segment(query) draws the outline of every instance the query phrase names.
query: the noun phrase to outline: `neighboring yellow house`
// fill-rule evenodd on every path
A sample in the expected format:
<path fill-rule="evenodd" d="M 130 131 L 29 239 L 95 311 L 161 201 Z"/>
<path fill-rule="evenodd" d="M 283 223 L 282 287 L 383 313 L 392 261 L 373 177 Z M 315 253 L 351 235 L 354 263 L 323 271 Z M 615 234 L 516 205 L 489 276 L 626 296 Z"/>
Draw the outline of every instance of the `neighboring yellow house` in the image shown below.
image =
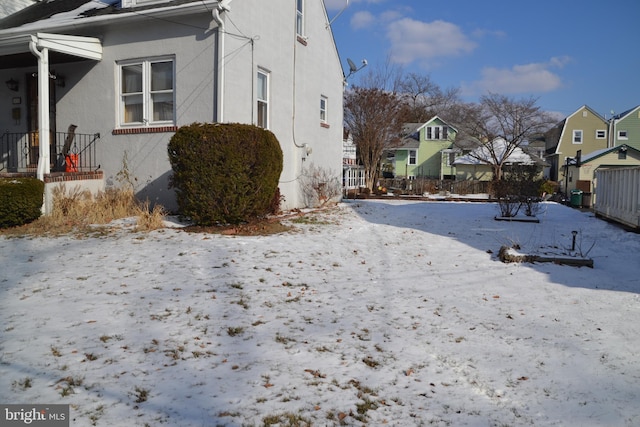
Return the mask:
<path fill-rule="evenodd" d="M 596 170 L 604 168 L 612 168 L 640 166 L 640 150 L 628 145 L 624 144 L 619 146 L 598 150 L 582 156 L 580 166 L 576 165 L 575 161 L 570 163 L 565 180 L 561 184 L 567 195 L 573 190 L 580 190 L 589 196 L 589 200 L 583 203 L 586 207 L 595 203 L 595 189 L 597 188 L 596 175 Z"/>
<path fill-rule="evenodd" d="M 576 111 L 561 121 L 545 133 L 546 153 L 545 159 L 550 165 L 549 178 L 554 181 L 562 182 L 566 180 L 564 173 L 568 159 L 572 159 L 580 150 L 584 154 L 609 147 L 608 139 L 609 124 L 606 119 L 601 116 L 588 106 L 584 105 Z"/>

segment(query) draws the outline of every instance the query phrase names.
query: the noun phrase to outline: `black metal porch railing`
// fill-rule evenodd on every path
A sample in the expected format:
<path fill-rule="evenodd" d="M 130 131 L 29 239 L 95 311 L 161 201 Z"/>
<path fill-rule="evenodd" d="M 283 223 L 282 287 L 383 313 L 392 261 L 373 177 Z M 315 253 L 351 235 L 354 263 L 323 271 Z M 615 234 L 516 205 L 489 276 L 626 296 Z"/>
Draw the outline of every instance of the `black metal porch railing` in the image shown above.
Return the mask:
<path fill-rule="evenodd" d="M 96 154 L 96 143 L 100 138 L 100 133 L 89 134 L 57 132 L 52 135 L 50 147 L 51 172 L 84 172 L 97 170 L 100 166 Z M 0 173 L 32 173 L 36 171 L 39 157 L 39 132 L 13 133 L 6 132 L 0 135 Z"/>

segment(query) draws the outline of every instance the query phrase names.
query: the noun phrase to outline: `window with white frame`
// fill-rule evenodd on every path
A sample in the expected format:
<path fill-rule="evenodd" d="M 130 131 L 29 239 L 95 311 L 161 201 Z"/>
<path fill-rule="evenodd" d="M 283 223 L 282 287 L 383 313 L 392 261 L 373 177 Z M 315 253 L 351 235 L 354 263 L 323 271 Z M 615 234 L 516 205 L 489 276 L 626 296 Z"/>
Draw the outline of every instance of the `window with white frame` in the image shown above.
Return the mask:
<path fill-rule="evenodd" d="M 456 153 L 454 152 L 450 152 L 447 157 L 447 162 L 446 166 L 448 167 L 452 166 L 454 162 L 456 157 Z"/>
<path fill-rule="evenodd" d="M 259 69 L 257 73 L 257 119 L 256 126 L 263 128 L 268 129 L 269 125 L 269 73 L 263 69 Z"/>
<path fill-rule="evenodd" d="M 573 138 L 572 140 L 573 144 L 582 144 L 583 140 L 583 131 L 581 130 L 573 130 Z"/>
<path fill-rule="evenodd" d="M 408 150 L 408 165 L 416 165 L 417 163 L 417 150 Z"/>
<path fill-rule="evenodd" d="M 431 140 L 446 140 L 448 137 L 448 127 L 444 126 L 430 126 L 426 128 L 426 139 Z"/>
<path fill-rule="evenodd" d="M 300 36 L 304 36 L 304 0 L 296 0 L 296 34 Z"/>
<path fill-rule="evenodd" d="M 596 130 L 596 139 L 605 139 L 606 137 L 606 130 Z"/>
<path fill-rule="evenodd" d="M 151 126 L 175 124 L 174 79 L 175 81 L 174 62 L 173 58 L 164 58 L 129 61 L 125 61 L 118 63 L 120 83 L 119 126 Z"/>
<path fill-rule="evenodd" d="M 320 120 L 322 124 L 327 124 L 328 120 L 327 110 L 328 102 L 328 98 L 325 96 L 321 96 L 320 101 Z"/>
<path fill-rule="evenodd" d="M 623 140 L 627 140 L 628 138 L 628 134 L 626 130 L 619 130 L 618 133 L 618 139 Z"/>

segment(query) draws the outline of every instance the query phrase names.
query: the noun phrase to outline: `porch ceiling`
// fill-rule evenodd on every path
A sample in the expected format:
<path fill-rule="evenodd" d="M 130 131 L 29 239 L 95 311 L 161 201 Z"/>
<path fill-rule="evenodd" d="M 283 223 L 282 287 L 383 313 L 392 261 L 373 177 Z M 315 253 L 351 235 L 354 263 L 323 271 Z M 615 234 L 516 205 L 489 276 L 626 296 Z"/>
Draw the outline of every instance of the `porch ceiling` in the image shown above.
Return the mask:
<path fill-rule="evenodd" d="M 37 33 L 9 37 L 4 39 L 0 39 L 0 57 L 2 57 L 2 61 L 0 61 L 0 68 L 4 69 L 35 65 L 37 61 L 34 55 L 30 53 L 29 43 L 34 42 L 39 49 L 47 48 L 51 51 L 50 63 L 57 63 L 69 62 L 81 60 L 96 60 L 98 61 L 102 59 L 102 47 L 101 42 L 98 38 L 45 33 Z"/>

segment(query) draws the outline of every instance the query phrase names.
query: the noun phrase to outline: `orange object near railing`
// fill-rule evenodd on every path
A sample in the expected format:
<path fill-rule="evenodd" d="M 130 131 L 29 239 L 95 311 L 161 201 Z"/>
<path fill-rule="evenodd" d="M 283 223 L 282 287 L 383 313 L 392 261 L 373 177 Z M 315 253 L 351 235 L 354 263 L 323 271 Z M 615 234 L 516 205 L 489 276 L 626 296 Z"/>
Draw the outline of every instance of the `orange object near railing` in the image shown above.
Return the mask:
<path fill-rule="evenodd" d="M 65 157 L 65 172 L 69 173 L 70 172 L 78 172 L 78 167 L 79 155 L 77 154 L 67 154 Z"/>

